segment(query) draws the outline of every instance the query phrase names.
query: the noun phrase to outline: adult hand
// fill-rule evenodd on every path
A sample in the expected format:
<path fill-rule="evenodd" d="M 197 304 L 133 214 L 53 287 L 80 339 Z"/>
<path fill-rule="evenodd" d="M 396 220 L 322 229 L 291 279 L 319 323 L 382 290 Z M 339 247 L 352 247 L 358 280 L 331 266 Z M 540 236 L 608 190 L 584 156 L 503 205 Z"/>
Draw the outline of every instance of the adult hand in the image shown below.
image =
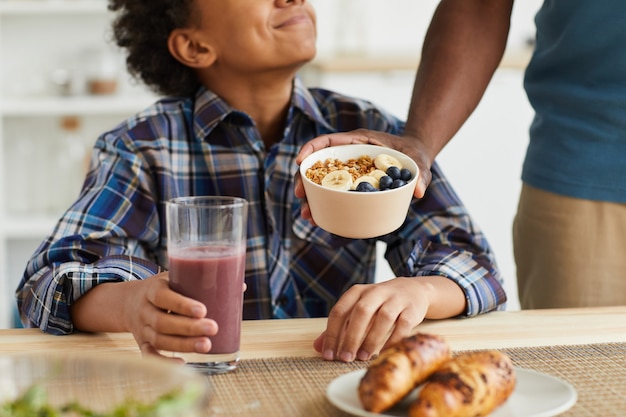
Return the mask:
<path fill-rule="evenodd" d="M 207 353 L 211 348 L 210 337 L 216 335 L 218 330 L 217 324 L 214 320 L 205 318 L 206 308 L 203 303 L 180 295 L 169 288 L 168 272 L 164 272 L 142 281 L 132 281 L 134 288 L 128 289 L 133 291 L 133 296 L 129 297 L 124 307 L 127 326 L 137 342 L 142 354 L 163 356 L 159 351 Z"/>
<path fill-rule="evenodd" d="M 417 163 L 419 170 L 419 176 L 414 194 L 418 198 L 422 198 L 431 180 L 432 176 L 430 170 L 433 158 L 424 143 L 419 139 L 415 137 L 403 136 L 401 137 L 382 132 L 363 129 L 359 129 L 348 132 L 330 134 L 320 136 L 313 139 L 306 143 L 301 149 L 295 161 L 299 164 L 309 155 L 318 150 L 332 146 L 351 144 L 370 144 L 388 147 L 404 153 L 410 157 Z M 296 174 L 295 194 L 299 198 L 304 198 L 305 194 L 299 174 Z"/>
<path fill-rule="evenodd" d="M 355 360 L 368 360 L 387 346 L 409 335 L 415 327 L 424 320 L 430 304 L 429 294 L 432 290 L 429 285 L 418 278 L 397 278 L 377 284 L 354 285 L 342 296 L 330 312 L 326 330 L 314 342 L 314 347 L 325 360 L 337 360 L 348 362 Z"/>

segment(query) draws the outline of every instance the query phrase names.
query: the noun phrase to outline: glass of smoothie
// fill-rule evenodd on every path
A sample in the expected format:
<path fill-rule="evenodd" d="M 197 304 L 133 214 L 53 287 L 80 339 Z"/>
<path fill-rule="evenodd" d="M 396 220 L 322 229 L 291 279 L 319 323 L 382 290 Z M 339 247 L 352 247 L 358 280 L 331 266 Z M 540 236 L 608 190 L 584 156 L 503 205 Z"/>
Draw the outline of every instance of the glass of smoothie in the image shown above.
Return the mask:
<path fill-rule="evenodd" d="M 224 373 L 236 369 L 239 358 L 240 339 L 243 305 L 243 289 L 245 269 L 247 213 L 247 203 L 245 199 L 234 197 L 217 196 L 178 197 L 167 202 L 166 209 L 169 273 L 170 287 L 175 291 L 185 296 L 202 302 L 208 308 L 206 317 L 216 321 L 218 325 L 218 333 L 211 338 L 212 348 L 208 354 L 186 353 L 175 353 L 190 365 L 207 374 Z"/>

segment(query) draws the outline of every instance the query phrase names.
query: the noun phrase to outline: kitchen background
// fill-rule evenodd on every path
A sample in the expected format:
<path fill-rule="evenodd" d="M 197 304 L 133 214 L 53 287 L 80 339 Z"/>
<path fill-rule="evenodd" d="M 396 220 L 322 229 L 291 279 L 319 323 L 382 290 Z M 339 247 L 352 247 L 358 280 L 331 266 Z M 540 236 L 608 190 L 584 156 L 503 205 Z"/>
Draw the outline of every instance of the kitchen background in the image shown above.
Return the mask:
<path fill-rule="evenodd" d="M 77 193 L 90 145 L 99 133 L 151 103 L 155 96 L 126 76 L 122 56 L 106 40 L 110 16 L 104 0 L 0 0 L 0 210 L 0 328 L 16 326 L 14 292 L 27 260 Z M 530 56 L 534 32 L 533 17 L 541 4 L 541 0 L 523 0 L 515 3 L 506 55 L 478 108 L 461 130 L 439 156 L 438 160 L 492 244 L 506 280 L 506 287 L 510 296 L 509 309 L 518 309 L 511 238 L 511 227 L 521 183 L 519 179 L 532 112 L 522 88 L 523 70 Z M 300 73 L 306 83 L 369 99 L 405 119 L 423 38 L 438 0 L 311 0 L 318 13 L 318 57 Z M 383 281 L 391 276 L 388 266 L 381 262 L 377 277 Z"/>

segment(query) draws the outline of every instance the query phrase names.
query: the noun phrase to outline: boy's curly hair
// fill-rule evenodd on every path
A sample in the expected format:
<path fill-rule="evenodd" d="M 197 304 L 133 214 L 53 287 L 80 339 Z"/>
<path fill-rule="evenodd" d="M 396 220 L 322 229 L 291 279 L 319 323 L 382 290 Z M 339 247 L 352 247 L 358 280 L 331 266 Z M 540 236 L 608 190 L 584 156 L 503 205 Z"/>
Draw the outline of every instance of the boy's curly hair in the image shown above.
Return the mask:
<path fill-rule="evenodd" d="M 193 18 L 195 0 L 109 0 L 108 9 L 117 13 L 112 25 L 114 42 L 120 47 L 127 50 L 126 65 L 129 73 L 134 77 L 142 80 L 145 84 L 156 92 L 164 95 L 177 96 L 192 96 L 199 86 L 199 82 L 193 69 L 182 64 L 173 57 L 168 50 L 168 37 L 172 30 L 183 27 L 188 27 Z"/>

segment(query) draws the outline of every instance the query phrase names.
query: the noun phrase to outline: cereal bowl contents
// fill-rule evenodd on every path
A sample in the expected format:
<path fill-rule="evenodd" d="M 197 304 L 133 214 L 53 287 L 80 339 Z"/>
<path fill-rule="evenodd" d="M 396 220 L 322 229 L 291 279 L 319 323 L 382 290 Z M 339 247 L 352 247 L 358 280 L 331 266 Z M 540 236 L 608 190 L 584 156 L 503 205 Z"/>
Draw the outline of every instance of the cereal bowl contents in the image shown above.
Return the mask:
<path fill-rule="evenodd" d="M 316 161 L 306 172 L 306 177 L 315 183 L 327 188 L 345 191 L 367 192 L 388 190 L 398 188 L 407 184 L 412 179 L 413 173 L 396 158 L 386 153 L 382 153 L 373 158 L 366 154 L 345 161 L 335 158 L 329 158 L 324 161 Z"/>
<path fill-rule="evenodd" d="M 418 177 L 418 167 L 411 158 L 395 150 L 381 146 L 361 144 L 355 144 L 324 148 L 308 156 L 300 166 L 300 172 L 313 219 L 317 225 L 329 232 L 348 238 L 372 238 L 392 232 L 400 227 L 405 220 Z"/>

